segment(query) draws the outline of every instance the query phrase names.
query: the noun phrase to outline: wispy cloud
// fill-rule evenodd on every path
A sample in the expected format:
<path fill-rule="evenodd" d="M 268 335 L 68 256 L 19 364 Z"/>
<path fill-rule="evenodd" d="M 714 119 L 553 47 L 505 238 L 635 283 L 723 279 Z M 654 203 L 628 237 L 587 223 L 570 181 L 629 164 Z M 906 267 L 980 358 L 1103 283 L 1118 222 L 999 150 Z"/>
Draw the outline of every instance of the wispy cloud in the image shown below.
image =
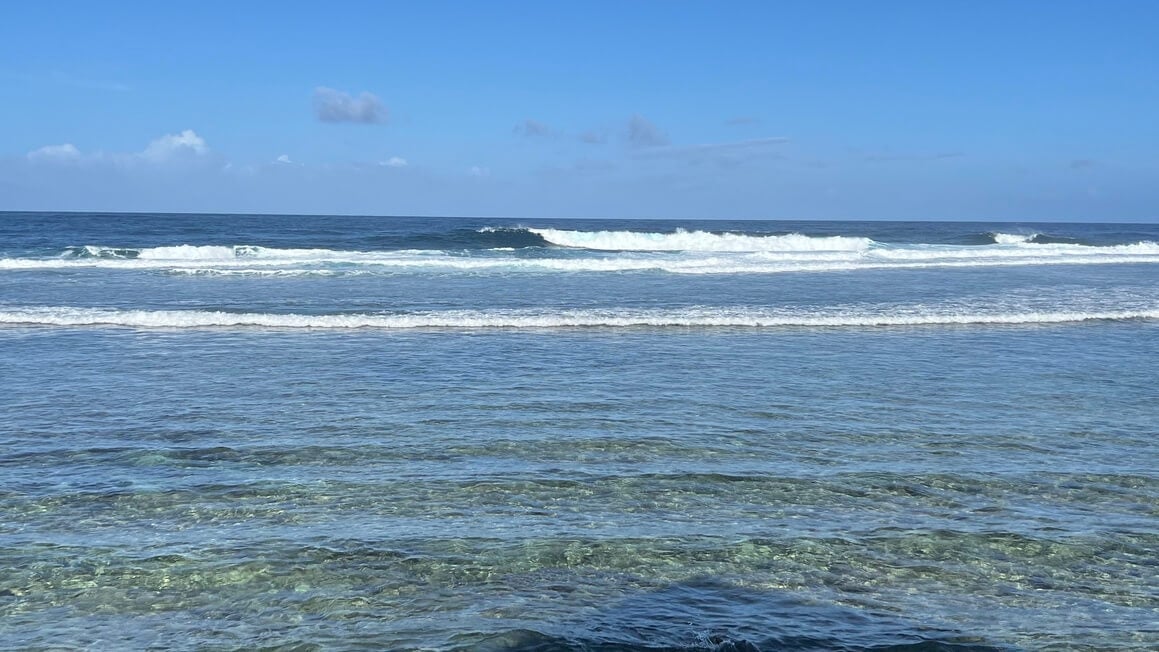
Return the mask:
<path fill-rule="evenodd" d="M 863 160 L 869 162 L 887 162 L 910 161 L 932 161 L 950 159 L 963 157 L 965 153 L 958 151 L 950 151 L 931 154 L 870 154 L 863 157 Z"/>
<path fill-rule="evenodd" d="M 537 170 L 537 174 L 547 178 L 560 179 L 569 179 L 578 177 L 595 178 L 617 169 L 617 165 L 610 160 L 581 158 L 568 163 L 545 165 Z"/>
<path fill-rule="evenodd" d="M 26 156 L 28 160 L 40 162 L 74 162 L 82 160 L 82 153 L 72 143 L 65 143 L 65 144 L 45 146 L 32 151 L 28 152 Z"/>
<path fill-rule="evenodd" d="M 755 139 L 677 146 L 658 147 L 639 152 L 638 156 L 655 157 L 671 157 L 675 158 L 694 157 L 728 153 L 752 152 L 791 142 L 785 137 L 765 137 Z"/>
<path fill-rule="evenodd" d="M 368 92 L 363 92 L 356 98 L 349 94 L 330 88 L 320 86 L 314 89 L 313 102 L 316 116 L 320 121 L 330 123 L 353 123 L 368 124 L 385 123 L 388 118 L 388 110 L 378 97 Z"/>
<path fill-rule="evenodd" d="M 384 161 L 380 161 L 377 165 L 384 167 L 400 168 L 409 166 L 407 159 L 398 156 L 394 156 Z"/>
<path fill-rule="evenodd" d="M 607 142 L 607 135 L 606 133 L 590 130 L 581 133 L 578 137 L 581 142 L 588 144 L 602 144 Z"/>
<path fill-rule="evenodd" d="M 631 147 L 642 148 L 661 147 L 669 144 L 669 138 L 651 122 L 638 114 L 630 118 L 626 127 L 625 140 Z"/>
<path fill-rule="evenodd" d="M 545 138 L 555 135 L 554 131 L 551 127 L 544 123 L 533 119 L 526 119 L 513 128 L 513 133 L 530 138 Z"/>

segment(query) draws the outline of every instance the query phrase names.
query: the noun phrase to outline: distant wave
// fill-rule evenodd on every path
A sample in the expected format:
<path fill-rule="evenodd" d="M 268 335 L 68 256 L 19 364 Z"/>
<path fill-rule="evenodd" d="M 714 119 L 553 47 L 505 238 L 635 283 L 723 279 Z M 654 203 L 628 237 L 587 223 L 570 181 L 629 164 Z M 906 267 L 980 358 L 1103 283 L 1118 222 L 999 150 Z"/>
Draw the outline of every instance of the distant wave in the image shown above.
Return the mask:
<path fill-rule="evenodd" d="M 1016 244 L 1067 244 L 1080 245 L 1082 244 L 1078 239 L 1050 235 L 1039 233 L 1017 234 L 994 232 L 986 234 L 990 243 L 1003 245 Z"/>
<path fill-rule="evenodd" d="M 137 249 L 130 248 L 87 245 L 79 247 L 70 247 L 61 254 L 62 259 L 90 260 L 92 259 L 103 260 L 182 261 L 229 261 L 241 258 L 316 259 L 323 260 L 345 255 L 356 254 L 361 252 L 343 252 L 321 249 L 279 249 L 248 245 L 217 246 L 213 245 L 177 245 Z"/>
<path fill-rule="evenodd" d="M 1116 245 L 1096 246 L 1062 242 L 1045 242 L 1041 234 L 992 234 L 994 245 L 893 244 L 846 236 L 814 237 L 796 234 L 760 236 L 687 231 L 652 233 L 621 231 L 592 232 L 533 229 L 539 241 L 557 243 L 558 247 L 500 247 L 466 250 L 388 250 L 352 251 L 312 248 L 272 248 L 247 244 L 229 245 L 182 245 L 141 248 L 90 245 L 71 247 L 54 256 L 0 258 L 0 270 L 102 269 L 149 270 L 193 275 L 316 276 L 343 276 L 370 273 L 420 273 L 426 271 L 460 271 L 476 273 L 661 272 L 680 274 L 761 274 L 791 272 L 834 272 L 859 270 L 1044 265 L 1159 264 L 1159 243 L 1148 241 Z"/>
<path fill-rule="evenodd" d="M 10 325 L 75 327 L 96 326 L 169 329 L 235 327 L 304 329 L 542 329 L 651 327 L 814 328 L 920 326 L 1061 324 L 1091 321 L 1159 320 L 1159 309 L 1091 312 L 926 312 L 912 311 L 885 313 L 786 313 L 749 309 L 698 308 L 677 310 L 648 310 L 626 309 L 539 311 L 471 310 L 392 314 L 361 313 L 355 314 L 304 314 L 254 313 L 194 310 L 127 310 L 67 307 L 29 307 L 0 310 L 0 324 Z"/>
<path fill-rule="evenodd" d="M 404 264 L 425 258 L 446 256 L 446 252 L 436 250 L 348 251 L 321 249 L 294 249 L 272 248 L 250 245 L 184 245 L 144 248 L 111 247 L 87 245 L 78 247 L 69 247 L 58 256 L 50 257 L 8 258 L 0 259 L 0 269 L 16 270 L 27 269 L 61 269 L 93 267 L 115 269 L 169 269 L 255 267 L 298 267 L 312 265 L 384 265 L 397 260 Z"/>

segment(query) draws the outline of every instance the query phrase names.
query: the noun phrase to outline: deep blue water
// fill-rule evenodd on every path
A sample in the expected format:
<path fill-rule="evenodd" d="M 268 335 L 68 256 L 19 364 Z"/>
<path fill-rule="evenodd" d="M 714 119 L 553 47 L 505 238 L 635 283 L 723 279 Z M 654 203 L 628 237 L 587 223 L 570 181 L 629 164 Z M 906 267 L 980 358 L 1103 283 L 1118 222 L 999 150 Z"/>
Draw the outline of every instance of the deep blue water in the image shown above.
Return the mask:
<path fill-rule="evenodd" d="M 1159 225 L 823 222 L 708 222 L 0 213 L 0 649 L 573 650 L 1145 650 L 1159 648 Z"/>

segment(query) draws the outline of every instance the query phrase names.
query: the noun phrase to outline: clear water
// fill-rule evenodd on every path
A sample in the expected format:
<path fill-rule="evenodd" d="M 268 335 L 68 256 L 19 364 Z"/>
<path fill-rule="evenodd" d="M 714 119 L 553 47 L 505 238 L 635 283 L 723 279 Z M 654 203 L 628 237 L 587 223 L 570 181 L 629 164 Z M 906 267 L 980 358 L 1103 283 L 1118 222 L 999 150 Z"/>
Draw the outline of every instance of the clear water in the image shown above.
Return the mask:
<path fill-rule="evenodd" d="M 1159 648 L 1159 225 L 534 221 L 272 216 L 59 215 L 5 213 L 0 225 L 0 649 L 795 650 L 1142 650 Z"/>

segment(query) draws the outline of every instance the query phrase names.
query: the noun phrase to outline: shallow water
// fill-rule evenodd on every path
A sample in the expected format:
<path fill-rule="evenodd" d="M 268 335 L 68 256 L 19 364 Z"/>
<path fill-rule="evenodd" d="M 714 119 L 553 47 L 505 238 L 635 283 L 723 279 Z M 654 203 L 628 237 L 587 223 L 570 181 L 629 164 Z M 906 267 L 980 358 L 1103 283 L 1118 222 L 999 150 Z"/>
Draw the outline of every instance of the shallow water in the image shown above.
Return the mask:
<path fill-rule="evenodd" d="M 726 250 L 710 237 L 691 238 L 703 251 L 565 249 L 499 222 L 277 217 L 1 215 L 0 228 L 0 568 L 0 648 L 74 649 L 825 650 L 1152 649 L 1159 645 L 1159 460 L 1154 443 L 1159 401 L 1159 267 L 1146 251 L 1159 234 L 1154 226 L 708 223 L 547 223 L 533 225 L 624 243 L 701 229 L 755 239 L 764 252 Z M 876 267 L 873 250 L 925 251 L 951 248 L 943 262 L 982 261 L 976 266 Z M 846 242 L 831 237 L 869 238 L 838 270 L 790 268 Z M 184 249 L 181 257 L 77 255 L 75 247 L 145 249 L 188 244 L 229 250 Z M 234 246 L 331 252 L 269 255 L 257 273 Z M 501 261 L 478 266 L 408 266 L 414 258 Z M 1084 262 L 1059 265 L 1046 240 L 1063 240 Z M 1103 261 L 1113 247 L 1139 249 L 1130 261 Z M 706 257 L 725 272 L 683 273 Z M 645 257 L 659 260 L 648 269 L 624 269 Z M 528 269 L 519 260 L 557 261 Z M 771 256 L 753 271 L 755 252 Z"/>

